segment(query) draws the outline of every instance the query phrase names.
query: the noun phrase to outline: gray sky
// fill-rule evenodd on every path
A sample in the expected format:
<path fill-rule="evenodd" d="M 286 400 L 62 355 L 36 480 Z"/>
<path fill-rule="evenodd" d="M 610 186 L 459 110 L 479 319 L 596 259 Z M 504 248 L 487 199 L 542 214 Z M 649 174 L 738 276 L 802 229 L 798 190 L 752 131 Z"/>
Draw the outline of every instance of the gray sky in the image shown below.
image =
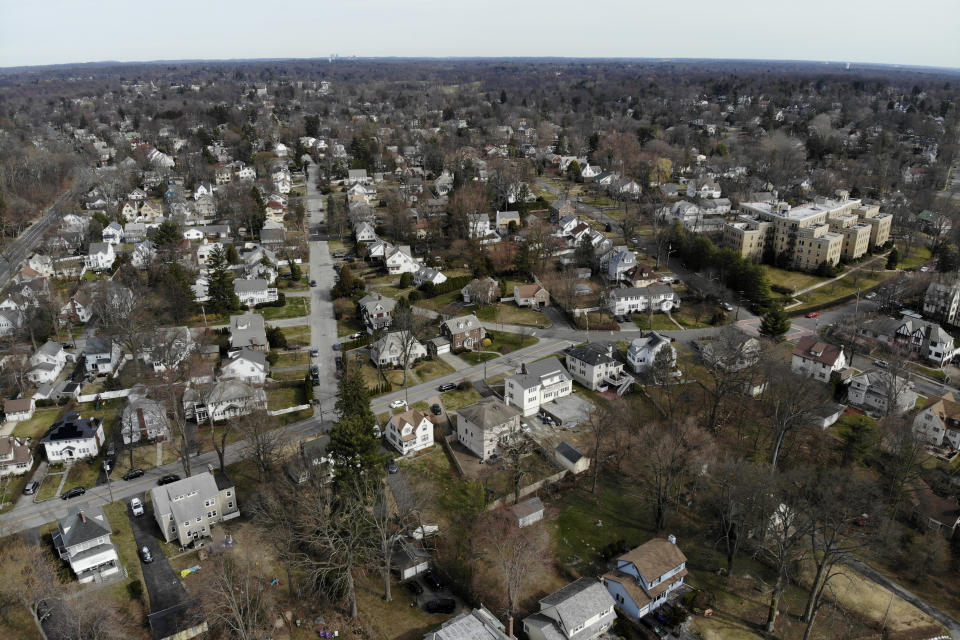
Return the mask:
<path fill-rule="evenodd" d="M 147 3 L 142 0 L 0 0 L 0 67 L 111 60 L 202 59 L 346 56 L 531 56 L 733 58 L 827 60 L 960 67 L 960 2 L 956 0 L 688 0 L 681 2 L 641 0 L 485 0 L 467 2 L 463 0 L 282 0 L 167 0 Z"/>

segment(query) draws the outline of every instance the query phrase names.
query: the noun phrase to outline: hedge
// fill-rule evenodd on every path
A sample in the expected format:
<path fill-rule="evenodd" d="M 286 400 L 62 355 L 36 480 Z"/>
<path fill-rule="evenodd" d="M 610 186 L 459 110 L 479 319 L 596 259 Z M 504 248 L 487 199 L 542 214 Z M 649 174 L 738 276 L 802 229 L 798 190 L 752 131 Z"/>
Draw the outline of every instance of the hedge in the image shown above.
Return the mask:
<path fill-rule="evenodd" d="M 260 309 L 270 307 L 282 307 L 286 305 L 286 297 L 284 293 L 280 292 L 276 301 L 266 303 L 262 303 L 255 305 L 255 309 Z"/>
<path fill-rule="evenodd" d="M 446 281 L 438 285 L 428 282 L 421 285 L 420 289 L 423 293 L 425 297 L 435 297 L 453 291 L 458 291 L 470 283 L 474 279 L 472 275 L 466 275 L 447 279 Z"/>
<path fill-rule="evenodd" d="M 372 336 L 365 334 L 358 339 L 342 343 L 341 342 L 340 349 L 342 353 L 348 351 L 365 346 L 370 343 Z"/>

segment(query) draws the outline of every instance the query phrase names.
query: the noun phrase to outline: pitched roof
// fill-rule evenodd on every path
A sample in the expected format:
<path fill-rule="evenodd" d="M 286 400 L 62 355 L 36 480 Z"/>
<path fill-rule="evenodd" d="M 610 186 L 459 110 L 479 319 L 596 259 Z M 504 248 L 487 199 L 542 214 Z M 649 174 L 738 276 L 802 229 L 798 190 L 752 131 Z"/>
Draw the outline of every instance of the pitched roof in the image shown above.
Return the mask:
<path fill-rule="evenodd" d="M 842 348 L 825 342 L 821 341 L 818 336 L 804 336 L 798 340 L 797 345 L 792 354 L 807 360 L 811 360 L 829 365 L 834 365 L 843 352 Z"/>
<path fill-rule="evenodd" d="M 587 363 L 591 365 L 606 364 L 615 361 L 611 354 L 612 346 L 604 343 L 588 343 L 581 345 L 569 348 L 564 353 L 568 356 Z"/>
<path fill-rule="evenodd" d="M 572 464 L 575 464 L 584 457 L 583 455 L 575 446 L 563 441 L 556 448 L 556 452 L 560 454 Z"/>
<path fill-rule="evenodd" d="M 505 404 L 496 397 L 490 396 L 455 412 L 477 426 L 486 429 L 497 427 L 521 414 L 518 410 Z"/>
<path fill-rule="evenodd" d="M 59 521 L 61 539 L 64 547 L 69 547 L 87 542 L 112 533 L 109 523 L 101 509 L 93 505 L 85 505 L 82 509 L 75 507 L 71 507 L 67 516 Z"/>
<path fill-rule="evenodd" d="M 662 538 L 655 538 L 620 556 L 618 560 L 632 563 L 648 581 L 652 581 L 663 575 L 687 561 L 686 557 L 676 544 Z"/>
<path fill-rule="evenodd" d="M 548 608 L 553 608 L 562 622 L 564 628 L 571 630 L 582 624 L 587 620 L 608 609 L 612 609 L 614 602 L 612 597 L 604 586 L 595 578 L 582 577 L 540 600 L 541 612 Z"/>

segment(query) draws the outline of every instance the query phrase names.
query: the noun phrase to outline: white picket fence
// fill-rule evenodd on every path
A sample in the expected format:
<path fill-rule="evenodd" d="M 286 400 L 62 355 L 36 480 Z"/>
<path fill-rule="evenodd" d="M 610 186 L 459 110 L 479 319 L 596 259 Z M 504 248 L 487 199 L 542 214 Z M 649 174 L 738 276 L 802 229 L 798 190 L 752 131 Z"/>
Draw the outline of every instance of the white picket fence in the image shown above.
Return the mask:
<path fill-rule="evenodd" d="M 277 416 L 310 408 L 311 404 L 303 404 L 274 411 L 267 411 L 268 415 L 273 416 Z"/>
<path fill-rule="evenodd" d="M 98 397 L 102 400 L 107 400 L 126 397 L 131 393 L 132 389 L 121 389 L 123 390 L 105 391 L 99 393 L 79 395 L 77 399 L 80 402 L 90 402 L 95 401 Z"/>

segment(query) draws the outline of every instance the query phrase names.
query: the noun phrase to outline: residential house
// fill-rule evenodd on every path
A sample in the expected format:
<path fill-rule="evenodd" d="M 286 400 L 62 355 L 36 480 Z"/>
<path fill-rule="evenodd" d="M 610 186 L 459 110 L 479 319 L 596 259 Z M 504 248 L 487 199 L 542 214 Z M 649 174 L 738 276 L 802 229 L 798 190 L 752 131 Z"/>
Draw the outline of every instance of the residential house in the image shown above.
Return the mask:
<path fill-rule="evenodd" d="M 146 201 L 141 206 L 136 218 L 136 223 L 158 223 L 164 220 L 162 205 L 151 201 Z M 125 228 L 125 237 L 126 235 L 126 226 Z"/>
<path fill-rule="evenodd" d="M 536 414 L 544 404 L 569 395 L 572 391 L 572 377 L 556 357 L 552 356 L 543 360 L 521 364 L 520 372 L 509 376 L 505 381 L 504 399 L 506 403 L 519 409 L 524 417 Z"/>
<path fill-rule="evenodd" d="M 759 340 L 749 336 L 740 331 L 734 331 L 727 335 L 722 335 L 720 341 L 713 341 L 697 343 L 702 360 L 708 367 L 715 368 L 727 372 L 734 372 L 741 371 L 756 364 L 760 359 L 761 346 Z"/>
<path fill-rule="evenodd" d="M 550 297 L 549 293 L 543 286 L 538 283 L 523 285 L 514 285 L 514 300 L 517 305 L 521 307 L 527 307 L 539 309 L 550 305 Z"/>
<path fill-rule="evenodd" d="M 209 393 L 203 394 L 193 387 L 187 389 L 184 394 L 183 401 L 186 418 L 199 423 L 210 420 L 219 421 L 252 413 L 253 411 L 266 408 L 266 392 L 260 388 L 255 388 L 241 381 L 232 379 L 222 379 L 216 381 Z"/>
<path fill-rule="evenodd" d="M 538 612 L 523 619 L 523 629 L 529 640 L 593 640 L 608 630 L 615 620 L 614 601 L 602 583 L 593 578 L 583 577 L 539 601 L 540 608 Z"/>
<path fill-rule="evenodd" d="M 911 494 L 914 512 L 913 513 L 914 520 L 927 531 L 938 532 L 949 540 L 952 539 L 960 526 L 960 505 L 956 496 L 946 497 L 941 497 L 935 494 L 926 483 L 921 481 L 916 489 Z"/>
<path fill-rule="evenodd" d="M 468 237 L 479 240 L 481 244 L 498 243 L 500 239 L 495 230 L 490 227 L 490 220 L 488 215 L 483 213 L 467 214 L 468 230 Z"/>
<path fill-rule="evenodd" d="M 848 363 L 842 347 L 823 342 L 818 336 L 812 335 L 800 338 L 793 352 L 791 366 L 793 372 L 811 376 L 820 381 L 825 383 L 829 382 L 833 373 L 838 372 L 846 368 Z"/>
<path fill-rule="evenodd" d="M 141 361 L 150 366 L 154 372 L 159 372 L 178 365 L 186 359 L 198 348 L 192 336 L 188 327 L 182 326 L 180 327 L 166 327 L 157 329 L 142 337 L 141 351 L 138 355 Z"/>
<path fill-rule="evenodd" d="M 370 333 L 387 327 L 391 324 L 393 311 L 397 303 L 395 299 L 383 296 L 378 293 L 365 296 L 359 300 L 358 305 L 361 316 Z"/>
<path fill-rule="evenodd" d="M 960 318 L 958 314 L 960 310 L 960 280 L 954 279 L 945 279 L 942 275 L 929 285 L 924 297 L 923 310 L 924 316 L 936 319 L 947 324 L 956 325 L 960 324 Z"/>
<path fill-rule="evenodd" d="M 374 365 L 380 367 L 403 366 L 405 358 L 408 367 L 418 360 L 427 356 L 427 348 L 413 337 L 409 332 L 403 331 L 385 333 L 381 339 L 374 343 L 369 351 L 370 358 Z"/>
<path fill-rule="evenodd" d="M 261 279 L 234 279 L 233 282 L 235 292 L 242 304 L 253 307 L 259 304 L 271 303 L 278 300 L 278 292 L 276 288 L 270 287 L 268 281 Z"/>
<path fill-rule="evenodd" d="M 612 289 L 608 294 L 608 307 L 614 315 L 624 315 L 650 309 L 657 311 L 668 312 L 679 305 L 680 300 L 670 286 L 657 284 L 640 288 L 624 287 Z"/>
<path fill-rule="evenodd" d="M 935 446 L 953 450 L 960 449 L 960 404 L 952 393 L 948 392 L 941 396 L 929 398 L 920 412 L 914 417 L 913 428 L 923 439 Z"/>
<path fill-rule="evenodd" d="M 84 258 L 85 266 L 89 269 L 96 271 L 103 271 L 111 268 L 116 258 L 112 243 L 99 242 L 97 243 L 90 243 L 87 255 Z"/>
<path fill-rule="evenodd" d="M 120 362 L 121 356 L 121 345 L 108 337 L 94 336 L 86 339 L 83 354 L 87 373 L 93 375 L 109 375 L 115 372 Z"/>
<path fill-rule="evenodd" d="M 549 209 L 550 213 L 550 219 L 555 222 L 575 215 L 576 211 L 573 201 L 565 197 L 562 196 L 551 204 Z"/>
<path fill-rule="evenodd" d="M 447 280 L 446 275 L 435 269 L 425 266 L 421 266 L 414 274 L 413 281 L 415 286 L 419 287 L 425 283 L 429 282 L 435 285 L 441 284 Z"/>
<path fill-rule="evenodd" d="M 31 255 L 27 261 L 27 266 L 34 270 L 42 277 L 51 277 L 55 276 L 54 261 L 52 257 L 42 254 L 35 253 Z"/>
<path fill-rule="evenodd" d="M 898 376 L 888 371 L 871 370 L 852 377 L 848 390 L 848 400 L 852 404 L 876 411 L 883 415 L 894 413 L 901 414 L 915 407 L 918 394 L 912 390 L 913 385 L 908 378 Z"/>
<path fill-rule="evenodd" d="M 434 442 L 433 430 L 434 426 L 431 420 L 417 410 L 410 409 L 405 412 L 391 416 L 385 428 L 385 439 L 403 455 L 412 455 L 419 451 L 433 446 Z"/>
<path fill-rule="evenodd" d="M 634 379 L 624 372 L 624 364 L 614 357 L 614 344 L 589 343 L 569 348 L 564 352 L 566 368 L 577 382 L 594 391 L 605 391 L 611 387 L 617 390 L 618 395 L 622 395 L 628 390 Z"/>
<path fill-rule="evenodd" d="M 508 634 L 504 626 L 489 610 L 482 606 L 469 612 L 464 612 L 442 624 L 439 629 L 425 634 L 423 640 L 516 640 L 514 636 Z"/>
<path fill-rule="evenodd" d="M 584 165 L 580 172 L 580 175 L 584 182 L 590 182 L 595 178 L 602 173 L 602 168 L 598 165 L 590 165 L 589 163 Z"/>
<path fill-rule="evenodd" d="M 79 508 L 71 506 L 66 517 L 58 521 L 58 528 L 53 533 L 53 543 L 60 558 L 67 562 L 80 583 L 100 582 L 109 577 L 120 573 L 122 569 L 117 550 L 111 540 L 112 529 L 102 510 L 95 505 L 89 504 Z"/>
<path fill-rule="evenodd" d="M 346 190 L 348 201 L 353 202 L 360 202 L 368 205 L 374 203 L 377 199 L 378 193 L 376 187 L 371 186 L 358 183 L 355 183 Z"/>
<path fill-rule="evenodd" d="M 72 411 L 64 415 L 61 419 L 54 423 L 41 440 L 48 461 L 54 463 L 94 457 L 98 454 L 105 438 L 101 418 L 82 419 L 79 413 Z"/>
<path fill-rule="evenodd" d="M 502 440 L 511 438 L 520 433 L 520 413 L 516 409 L 505 404 L 497 398 L 492 396 L 483 399 L 476 403 L 460 409 L 455 412 L 458 417 L 457 424 L 457 440 L 472 453 L 485 462 L 495 453 Z"/>
<path fill-rule="evenodd" d="M 242 315 L 230 317 L 230 341 L 231 347 L 239 348 L 244 347 L 255 350 L 266 351 L 269 347 L 266 335 L 264 319 L 263 315 L 249 312 Z"/>
<path fill-rule="evenodd" d="M 157 254 L 157 246 L 150 240 L 146 240 L 135 245 L 131 255 L 131 264 L 138 269 L 145 269 L 152 264 Z"/>
<path fill-rule="evenodd" d="M 518 229 L 521 227 L 521 217 L 519 211 L 496 211 L 495 218 L 495 222 L 496 230 L 502 233 L 508 232 L 510 223 L 514 223 L 515 228 Z"/>
<path fill-rule="evenodd" d="M 31 370 L 27 374 L 28 379 L 35 384 L 48 383 L 54 382 L 65 366 L 67 359 L 67 354 L 60 343 L 49 340 L 30 357 Z"/>
<path fill-rule="evenodd" d="M 8 399 L 4 400 L 4 406 L 5 422 L 10 423 L 28 420 L 32 418 L 36 407 L 35 402 L 35 398 L 26 398 Z"/>
<path fill-rule="evenodd" d="M 875 340 L 891 349 L 901 349 L 909 352 L 920 358 L 928 360 L 941 367 L 952 359 L 958 350 L 954 346 L 954 338 L 936 323 L 904 316 L 900 320 L 882 316 L 862 322 L 858 330 L 859 335 Z"/>
<path fill-rule="evenodd" d="M 450 340 L 451 350 L 456 351 L 464 349 L 474 349 L 479 348 L 485 335 L 485 330 L 474 314 L 453 318 L 440 323 L 440 334 Z"/>
<path fill-rule="evenodd" d="M 369 243 L 377 242 L 378 237 L 372 224 L 368 222 L 364 221 L 356 225 L 354 232 L 356 242 Z"/>
<path fill-rule="evenodd" d="M 683 586 L 687 573 L 685 556 L 676 544 L 676 539 L 670 535 L 667 539 L 655 538 L 624 554 L 617 558 L 615 569 L 604 574 L 601 579 L 616 603 L 617 608 L 630 619 L 636 622 L 657 609 L 669 599 L 671 594 Z"/>
<path fill-rule="evenodd" d="M 655 331 L 649 331 L 643 336 L 632 341 L 627 351 L 627 361 L 635 373 L 640 374 L 647 372 L 652 366 L 660 352 L 666 350 L 669 355 L 671 371 L 675 366 L 677 353 L 670 339 L 661 335 Z"/>
<path fill-rule="evenodd" d="M 128 396 L 121 417 L 121 434 L 124 444 L 129 444 L 144 441 L 166 441 L 170 436 L 170 431 L 166 408 L 164 404 L 148 396 L 146 388 L 142 385 L 136 385 Z"/>
<path fill-rule="evenodd" d="M 5 336 L 13 333 L 23 326 L 24 318 L 23 313 L 16 310 L 4 309 L 0 309 L 0 336 Z"/>
<path fill-rule="evenodd" d="M 539 497 L 533 497 L 510 507 L 512 513 L 518 528 L 524 528 L 542 520 L 544 516 L 544 506 Z"/>
<path fill-rule="evenodd" d="M 124 243 L 124 230 L 117 221 L 112 222 L 103 229 L 101 233 L 103 242 L 112 245 L 118 245 Z"/>
<path fill-rule="evenodd" d="M 224 248 L 223 244 L 219 242 L 209 242 L 204 238 L 203 242 L 195 247 L 195 257 L 197 265 L 204 271 L 209 263 L 211 258 L 215 253 Z"/>
<path fill-rule="evenodd" d="M 119 216 L 125 221 L 132 221 L 136 219 L 139 213 L 137 203 L 132 201 L 126 201 L 119 207 Z"/>
<path fill-rule="evenodd" d="M 610 280 L 614 282 L 619 282 L 631 271 L 636 267 L 636 253 L 628 250 L 619 250 L 609 259 L 608 264 L 607 274 Z"/>
<path fill-rule="evenodd" d="M 122 240 L 129 243 L 134 243 L 141 242 L 146 238 L 147 232 L 147 224 L 140 222 L 131 222 L 126 224 L 123 228 L 121 236 Z M 107 241 L 105 237 L 103 241 Z"/>
<path fill-rule="evenodd" d="M 391 570 L 402 580 L 410 580 L 423 573 L 429 569 L 429 561 L 430 555 L 420 547 L 419 543 L 409 540 L 403 536 L 397 536 L 393 544 L 391 559 Z"/>
<path fill-rule="evenodd" d="M 334 479 L 335 469 L 335 462 L 332 456 L 327 453 L 329 438 L 322 436 L 318 436 L 311 440 L 301 441 L 298 447 L 298 452 L 295 458 L 288 463 L 285 468 L 288 475 L 297 485 L 302 484 L 314 477 L 322 484 L 329 484 Z"/>
<path fill-rule="evenodd" d="M 713 180 L 709 178 L 692 180 L 687 183 L 686 193 L 688 197 L 711 198 L 720 198 L 722 194 L 720 186 Z"/>
<path fill-rule="evenodd" d="M 371 182 L 371 179 L 368 175 L 366 169 L 348 169 L 348 173 L 347 182 L 354 184 L 354 183 L 367 184 Z"/>
<path fill-rule="evenodd" d="M 590 460 L 578 449 L 572 444 L 562 441 L 556 447 L 554 453 L 554 458 L 561 466 L 572 474 L 576 475 L 585 471 L 589 468 Z"/>
<path fill-rule="evenodd" d="M 475 279 L 461 289 L 461 296 L 465 304 L 471 304 L 475 302 L 484 304 L 496 301 L 499 293 L 499 284 L 496 280 L 488 276 L 481 279 Z"/>
<path fill-rule="evenodd" d="M 62 322 L 71 322 L 75 324 L 85 324 L 89 321 L 93 314 L 94 300 L 91 291 L 88 287 L 81 287 L 67 302 L 60 310 L 60 318 Z"/>
<path fill-rule="evenodd" d="M 0 437 L 0 478 L 9 475 L 21 475 L 30 471 L 34 462 L 30 438 L 22 438 L 10 436 Z"/>
<path fill-rule="evenodd" d="M 396 275 L 406 273 L 414 273 L 419 270 L 420 265 L 412 256 L 409 246 L 402 245 L 391 248 L 384 258 L 384 264 L 389 274 Z"/>
<path fill-rule="evenodd" d="M 286 241 L 286 233 L 285 228 L 269 226 L 277 223 L 268 222 L 261 230 L 259 235 L 260 243 L 266 246 L 277 248 L 283 245 Z"/>
<path fill-rule="evenodd" d="M 249 384 L 264 384 L 266 380 L 269 364 L 266 358 L 266 352 L 262 350 L 256 350 L 244 347 L 237 351 L 229 352 L 226 362 L 221 365 L 219 377 L 223 379 L 237 379 Z"/>
<path fill-rule="evenodd" d="M 224 472 L 199 472 L 201 473 L 149 490 L 155 518 L 166 542 L 177 541 L 182 548 L 197 540 L 209 536 L 213 526 L 240 516 L 240 512 L 234 484 Z"/>

